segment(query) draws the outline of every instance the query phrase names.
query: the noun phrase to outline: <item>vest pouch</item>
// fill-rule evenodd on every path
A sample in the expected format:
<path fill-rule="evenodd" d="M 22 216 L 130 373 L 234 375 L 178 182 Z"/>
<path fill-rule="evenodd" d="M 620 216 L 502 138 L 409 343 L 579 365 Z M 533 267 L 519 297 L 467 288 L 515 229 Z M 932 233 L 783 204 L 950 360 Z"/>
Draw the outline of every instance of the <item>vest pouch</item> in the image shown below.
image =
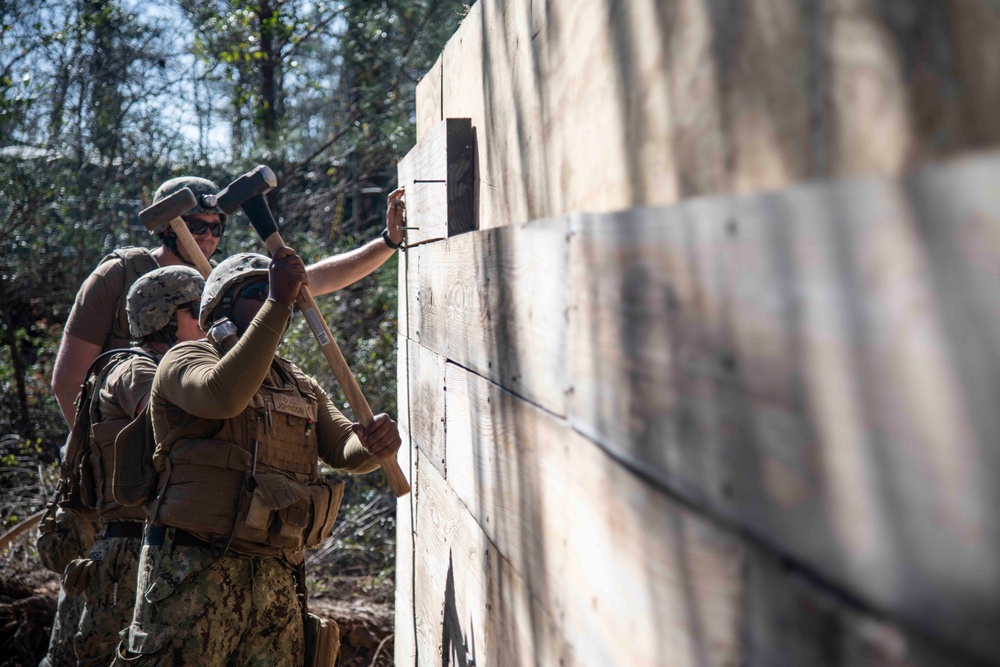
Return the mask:
<path fill-rule="evenodd" d="M 88 451 L 80 457 L 76 474 L 79 485 L 77 491 L 79 496 L 79 500 L 83 508 L 94 510 L 98 507 L 99 489 L 97 480 L 95 479 L 94 468 L 96 464 L 92 452 Z"/>
<path fill-rule="evenodd" d="M 311 496 L 312 514 L 313 521 L 304 543 L 307 548 L 316 546 L 332 534 L 333 527 L 344 495 L 345 486 L 343 481 L 332 482 L 325 480 L 320 480 L 319 482 L 308 487 Z"/>
<path fill-rule="evenodd" d="M 116 505 L 113 495 L 113 472 L 115 438 L 131 421 L 126 419 L 117 419 L 95 424 L 91 427 L 94 435 L 90 448 L 91 456 L 91 463 L 98 500 L 97 510 Z"/>
<path fill-rule="evenodd" d="M 304 530 L 308 520 L 309 506 L 308 499 L 303 486 L 280 474 L 259 473 L 252 478 L 256 484 L 243 520 L 237 522 L 234 537 L 278 548 L 295 550 L 301 548 Z"/>
<path fill-rule="evenodd" d="M 166 486 L 162 493 L 157 518 L 165 524 L 193 532 L 217 536 L 226 536 L 241 525 L 236 519 L 239 506 L 243 504 L 245 483 L 251 462 L 250 453 L 230 443 L 220 440 L 178 440 L 170 454 Z"/>
<path fill-rule="evenodd" d="M 292 489 L 290 480 L 282 475 L 261 473 L 254 476 L 255 487 L 242 524 L 253 531 L 262 531 L 267 532 L 276 516 L 276 512 L 293 504 L 297 501 L 297 496 Z M 248 539 L 237 530 L 236 537 Z"/>
<path fill-rule="evenodd" d="M 155 492 L 159 474 L 155 468 L 152 460 L 156 444 L 149 411 L 148 403 L 134 420 L 123 428 L 114 439 L 111 457 L 113 473 L 111 483 L 111 494 L 114 500 L 124 506 L 140 506 Z"/>

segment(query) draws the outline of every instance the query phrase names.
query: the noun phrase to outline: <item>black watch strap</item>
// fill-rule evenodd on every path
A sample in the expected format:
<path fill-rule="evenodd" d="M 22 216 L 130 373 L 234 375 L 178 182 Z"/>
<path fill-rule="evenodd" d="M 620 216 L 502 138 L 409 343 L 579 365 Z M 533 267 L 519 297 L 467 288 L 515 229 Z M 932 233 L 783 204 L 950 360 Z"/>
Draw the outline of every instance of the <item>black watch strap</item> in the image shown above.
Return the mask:
<path fill-rule="evenodd" d="M 394 243 L 390 236 L 387 228 L 382 231 L 381 236 L 386 245 L 392 249 L 398 249 L 402 247 L 403 243 Z"/>

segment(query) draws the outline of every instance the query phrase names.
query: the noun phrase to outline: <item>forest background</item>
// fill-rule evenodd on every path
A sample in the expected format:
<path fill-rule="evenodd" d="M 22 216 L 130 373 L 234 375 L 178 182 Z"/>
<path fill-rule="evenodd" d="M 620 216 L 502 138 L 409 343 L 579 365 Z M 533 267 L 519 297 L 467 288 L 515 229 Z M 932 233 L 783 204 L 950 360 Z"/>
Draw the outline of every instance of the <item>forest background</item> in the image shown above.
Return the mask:
<path fill-rule="evenodd" d="M 285 240 L 308 261 L 355 248 L 378 235 L 385 224 L 386 195 L 395 187 L 397 161 L 415 142 L 414 89 L 469 8 L 457 0 L 0 0 L 0 458 L 0 527 L 9 526 L 42 507 L 55 482 L 57 455 L 68 431 L 49 386 L 54 357 L 76 290 L 104 255 L 121 246 L 157 246 L 138 221 L 138 212 L 151 203 L 153 191 L 164 180 L 184 173 L 208 177 L 222 186 L 259 163 L 275 170 L 280 184 L 269 199 Z M 395 414 L 396 262 L 394 257 L 370 277 L 318 301 L 374 411 Z M 313 557 L 340 571 L 357 570 L 391 581 L 393 565 L 394 505 L 379 474 L 351 482 L 337 538 Z M 317 378 L 346 413 L 351 414 L 302 317 L 298 317 L 280 351 Z M 241 214 L 230 218 L 219 256 L 264 249 Z"/>

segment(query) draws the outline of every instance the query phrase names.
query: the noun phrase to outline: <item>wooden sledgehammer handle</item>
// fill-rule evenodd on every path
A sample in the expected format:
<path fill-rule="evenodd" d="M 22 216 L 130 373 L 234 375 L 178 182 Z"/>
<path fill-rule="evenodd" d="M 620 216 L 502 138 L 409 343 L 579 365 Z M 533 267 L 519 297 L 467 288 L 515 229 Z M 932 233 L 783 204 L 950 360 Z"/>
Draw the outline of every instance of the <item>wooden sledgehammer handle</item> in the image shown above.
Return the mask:
<path fill-rule="evenodd" d="M 161 233 L 168 225 L 175 234 L 180 247 L 206 280 L 212 271 L 212 267 L 195 241 L 181 215 L 197 206 L 197 200 L 189 188 L 182 188 L 139 212 L 139 218 L 143 225 L 152 233 Z"/>
<path fill-rule="evenodd" d="M 328 326 L 307 286 L 303 286 L 297 298 L 297 302 L 318 342 L 354 413 L 355 418 L 360 424 L 369 425 L 375 417 Z M 410 485 L 394 457 L 378 459 L 389 485 L 395 497 L 402 497 L 410 492 Z M 272 255 L 285 245 L 278 232 L 273 232 L 264 241 Z"/>
<path fill-rule="evenodd" d="M 335 340 L 329 327 L 307 287 L 303 286 L 297 299 L 298 304 L 303 313 L 351 407 L 357 422 L 366 426 L 371 424 L 374 417 L 373 413 Z M 247 200 L 243 205 L 244 210 L 259 232 L 263 229 L 257 225 L 260 220 L 270 218 L 264 223 L 276 230 L 262 237 L 272 255 L 285 246 L 262 196 L 258 195 Z M 398 498 L 410 493 L 410 485 L 394 457 L 378 458 L 393 494 Z"/>
<path fill-rule="evenodd" d="M 178 243 L 184 250 L 187 257 L 192 260 L 197 270 L 198 270 L 206 280 L 213 269 L 201 249 L 194 240 L 193 236 L 182 218 L 177 217 L 169 220 L 169 225 L 176 235 Z"/>

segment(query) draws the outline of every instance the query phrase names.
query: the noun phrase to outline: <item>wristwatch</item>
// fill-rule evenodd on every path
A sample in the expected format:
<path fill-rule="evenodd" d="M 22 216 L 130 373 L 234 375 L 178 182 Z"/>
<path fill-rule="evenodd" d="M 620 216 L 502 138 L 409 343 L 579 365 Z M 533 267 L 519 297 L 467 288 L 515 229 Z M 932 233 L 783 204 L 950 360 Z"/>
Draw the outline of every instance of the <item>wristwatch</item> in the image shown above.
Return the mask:
<path fill-rule="evenodd" d="M 392 249 L 399 249 L 403 247 L 403 243 L 394 243 L 391 238 L 389 234 L 388 227 L 382 231 L 381 236 L 386 245 Z"/>

